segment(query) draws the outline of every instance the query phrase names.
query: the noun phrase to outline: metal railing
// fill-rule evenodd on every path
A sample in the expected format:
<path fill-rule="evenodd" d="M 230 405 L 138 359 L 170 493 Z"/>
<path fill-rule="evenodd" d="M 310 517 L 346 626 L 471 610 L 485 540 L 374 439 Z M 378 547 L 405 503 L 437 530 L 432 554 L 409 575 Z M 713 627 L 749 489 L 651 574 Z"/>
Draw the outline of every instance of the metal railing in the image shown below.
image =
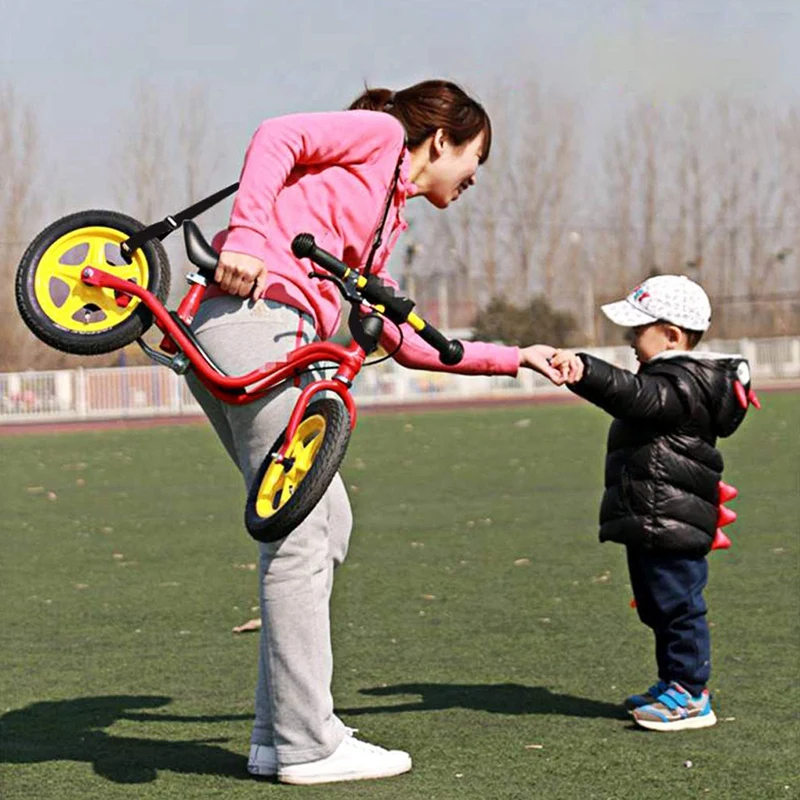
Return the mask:
<path fill-rule="evenodd" d="M 0 423 L 198 415 L 203 413 L 189 391 L 183 378 L 164 368 L 154 366 L 5 373 L 0 373 Z M 567 391 L 564 387 L 554 387 L 545 379 L 528 370 L 522 370 L 517 378 L 501 376 L 466 376 L 458 374 L 407 370 L 390 360 L 361 372 L 353 392 L 360 407 L 491 398 L 560 395 Z M 720 340 L 703 343 L 702 349 L 743 355 L 749 360 L 756 388 L 762 383 L 800 379 L 800 336 L 753 340 Z M 626 346 L 606 348 L 580 348 L 621 367 L 636 369 L 633 351 Z"/>

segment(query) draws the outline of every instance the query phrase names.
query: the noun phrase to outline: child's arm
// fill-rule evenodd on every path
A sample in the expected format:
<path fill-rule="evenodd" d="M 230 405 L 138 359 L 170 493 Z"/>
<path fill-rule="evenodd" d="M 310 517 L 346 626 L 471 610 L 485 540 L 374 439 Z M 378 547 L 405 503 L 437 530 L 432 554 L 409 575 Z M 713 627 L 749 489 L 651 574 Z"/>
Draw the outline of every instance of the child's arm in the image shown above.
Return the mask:
<path fill-rule="evenodd" d="M 577 356 L 583 364 L 582 376 L 576 382 L 567 382 L 570 390 L 601 408 L 616 418 L 647 420 L 669 423 L 676 421 L 687 413 L 682 396 L 675 382 L 665 375 L 635 374 L 627 370 L 618 368 L 602 360 L 580 352 Z"/>

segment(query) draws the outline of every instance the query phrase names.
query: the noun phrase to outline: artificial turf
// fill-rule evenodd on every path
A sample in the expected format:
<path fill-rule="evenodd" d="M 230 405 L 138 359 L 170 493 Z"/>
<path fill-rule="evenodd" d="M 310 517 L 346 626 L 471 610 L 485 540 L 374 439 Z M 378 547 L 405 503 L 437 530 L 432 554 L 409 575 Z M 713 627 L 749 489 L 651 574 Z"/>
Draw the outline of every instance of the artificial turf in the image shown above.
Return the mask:
<path fill-rule="evenodd" d="M 607 417 L 584 404 L 362 416 L 343 469 L 356 519 L 349 557 L 338 573 L 333 600 L 336 705 L 339 715 L 370 741 L 412 752 L 414 772 L 391 780 L 302 788 L 255 781 L 245 774 L 258 634 L 233 635 L 230 629 L 257 614 L 256 548 L 241 526 L 244 487 L 205 425 L 0 438 L 0 502 L 2 671 L 0 675 L 0 795 L 4 798 L 247 798 L 278 796 L 400 798 L 785 798 L 799 796 L 800 416 L 797 394 L 773 393 L 722 448 L 728 465 L 724 478 L 738 487 L 732 550 L 712 553 L 709 590 L 716 728 L 675 734 L 646 733 L 632 726 L 618 705 L 626 694 L 646 688 L 654 677 L 651 637 L 631 608 L 622 548 L 597 543 L 596 528 Z"/>

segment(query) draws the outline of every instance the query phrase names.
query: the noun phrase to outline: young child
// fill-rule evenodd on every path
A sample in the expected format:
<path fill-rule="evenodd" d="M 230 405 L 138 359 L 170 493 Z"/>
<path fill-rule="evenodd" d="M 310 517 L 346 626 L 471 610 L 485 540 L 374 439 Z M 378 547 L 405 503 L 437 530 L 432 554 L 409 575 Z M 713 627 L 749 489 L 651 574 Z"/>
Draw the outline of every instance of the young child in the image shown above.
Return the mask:
<path fill-rule="evenodd" d="M 712 726 L 716 721 L 707 687 L 710 671 L 710 642 L 703 592 L 708 575 L 707 559 L 717 528 L 723 458 L 715 446 L 717 438 L 731 435 L 741 424 L 751 397 L 749 365 L 741 356 L 694 351 L 710 323 L 711 307 L 706 293 L 698 284 L 683 276 L 665 275 L 647 279 L 623 300 L 600 307 L 613 323 L 632 329 L 632 346 L 641 365 L 636 375 L 587 354 L 560 350 L 551 358 L 573 391 L 615 417 L 609 430 L 605 471 L 605 490 L 600 511 L 600 540 L 625 544 L 631 583 L 640 620 L 654 631 L 658 681 L 644 693 L 626 698 L 625 705 L 638 725 L 655 731 L 671 731 Z"/>

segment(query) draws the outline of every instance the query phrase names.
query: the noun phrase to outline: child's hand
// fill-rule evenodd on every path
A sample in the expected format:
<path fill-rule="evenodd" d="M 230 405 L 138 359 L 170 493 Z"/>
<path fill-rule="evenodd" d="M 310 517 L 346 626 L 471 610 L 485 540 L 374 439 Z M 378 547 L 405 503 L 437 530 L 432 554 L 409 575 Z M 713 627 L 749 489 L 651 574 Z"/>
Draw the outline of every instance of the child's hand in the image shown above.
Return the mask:
<path fill-rule="evenodd" d="M 576 353 L 566 350 L 557 350 L 550 360 L 551 366 L 558 371 L 562 377 L 562 380 L 568 384 L 573 384 L 579 382 L 583 376 L 584 368 L 584 363 Z"/>

